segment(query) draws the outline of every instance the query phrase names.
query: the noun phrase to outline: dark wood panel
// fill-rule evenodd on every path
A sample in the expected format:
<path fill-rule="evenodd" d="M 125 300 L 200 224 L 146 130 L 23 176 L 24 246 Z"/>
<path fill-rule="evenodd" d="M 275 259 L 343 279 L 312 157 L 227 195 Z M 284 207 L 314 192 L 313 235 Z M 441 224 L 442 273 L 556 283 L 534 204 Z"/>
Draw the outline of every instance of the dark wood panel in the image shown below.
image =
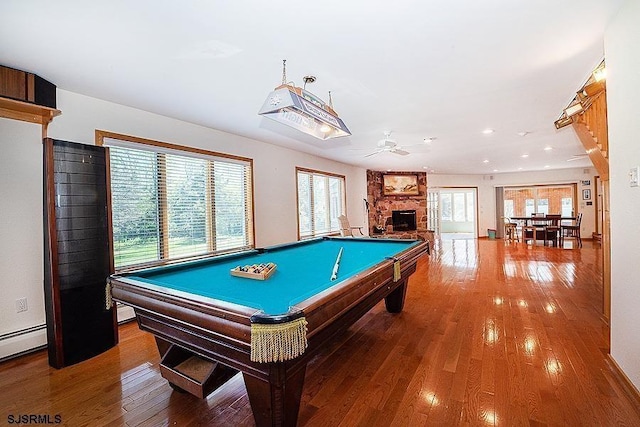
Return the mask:
<path fill-rule="evenodd" d="M 22 71 L 6 67 L 0 66 L 0 96 L 21 100 L 27 100 L 26 73 Z"/>
<path fill-rule="evenodd" d="M 35 104 L 56 109 L 56 86 L 52 83 L 34 74 L 3 66 L 0 66 L 0 97 L 10 98 Z"/>
<path fill-rule="evenodd" d="M 45 150 L 44 163 L 45 297 L 49 361 L 51 365 L 58 368 L 80 362 L 103 352 L 117 343 L 115 308 L 106 308 L 105 284 L 112 267 L 107 206 L 107 188 L 105 162 L 106 150 L 102 147 L 46 139 L 44 143 Z M 69 179 L 75 169 L 79 171 L 77 179 Z"/>

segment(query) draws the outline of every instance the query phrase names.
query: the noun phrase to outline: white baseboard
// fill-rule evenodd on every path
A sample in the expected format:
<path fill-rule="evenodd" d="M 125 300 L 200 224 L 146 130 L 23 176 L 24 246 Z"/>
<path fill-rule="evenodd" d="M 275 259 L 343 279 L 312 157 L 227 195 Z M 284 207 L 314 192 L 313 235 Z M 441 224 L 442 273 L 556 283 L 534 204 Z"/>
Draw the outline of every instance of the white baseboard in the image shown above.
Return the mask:
<path fill-rule="evenodd" d="M 0 337 L 0 360 L 32 350 L 47 345 L 46 326 L 44 324 L 30 328 Z"/>
<path fill-rule="evenodd" d="M 47 345 L 47 336 L 46 325 L 42 324 L 33 327 L 10 333 L 0 336 L 0 361 L 16 356 Z M 131 307 L 119 304 L 117 308 L 117 318 L 119 323 L 125 322 L 135 317 L 134 311 Z"/>

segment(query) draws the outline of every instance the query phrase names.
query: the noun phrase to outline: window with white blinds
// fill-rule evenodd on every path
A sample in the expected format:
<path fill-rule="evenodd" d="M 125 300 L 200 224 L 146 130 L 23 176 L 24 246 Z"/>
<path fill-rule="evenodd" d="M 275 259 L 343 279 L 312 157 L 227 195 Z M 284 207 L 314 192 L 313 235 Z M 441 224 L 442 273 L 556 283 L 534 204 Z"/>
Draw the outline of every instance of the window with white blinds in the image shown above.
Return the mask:
<path fill-rule="evenodd" d="M 155 145 L 108 137 L 102 141 L 110 150 L 110 166 L 114 257 L 116 269 L 143 264 L 151 264 L 177 259 L 245 249 L 253 246 L 252 164 L 250 159 L 230 158 L 200 150 L 194 152 L 187 148 L 166 144 Z"/>
<path fill-rule="evenodd" d="M 301 239 L 330 234 L 340 232 L 340 227 L 338 217 L 345 212 L 345 180 L 344 176 L 330 174 L 322 172 L 297 168 L 297 182 L 299 230 L 299 235 Z"/>

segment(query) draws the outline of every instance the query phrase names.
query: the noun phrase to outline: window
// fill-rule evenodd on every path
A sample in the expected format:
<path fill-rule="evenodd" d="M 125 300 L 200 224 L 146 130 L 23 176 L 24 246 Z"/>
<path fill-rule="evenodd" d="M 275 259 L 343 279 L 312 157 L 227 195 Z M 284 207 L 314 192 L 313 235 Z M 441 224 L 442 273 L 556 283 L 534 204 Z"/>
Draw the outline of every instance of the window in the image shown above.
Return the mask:
<path fill-rule="evenodd" d="M 505 200 L 504 203 L 504 216 L 506 217 L 510 217 L 515 216 L 514 213 L 514 207 L 513 200 Z"/>
<path fill-rule="evenodd" d="M 110 157 L 111 192 L 114 257 L 116 269 L 142 264 L 153 264 L 169 260 L 245 249 L 253 246 L 252 160 L 226 156 L 215 153 L 98 131 L 98 143 L 109 147 Z"/>
<path fill-rule="evenodd" d="M 297 179 L 298 213 L 299 235 L 301 239 L 324 235 L 339 232 L 340 228 L 338 217 L 345 212 L 345 177 L 296 167 Z"/>
<path fill-rule="evenodd" d="M 505 216 L 529 216 L 533 213 L 556 214 L 560 214 L 564 216 L 569 216 L 573 209 L 575 198 L 575 184 L 538 186 L 516 188 L 505 188 L 503 193 L 504 195 L 504 208 Z"/>
<path fill-rule="evenodd" d="M 440 192 L 440 200 L 442 208 L 442 221 L 448 221 L 461 223 L 474 221 L 475 213 L 475 203 L 474 192 L 463 190 L 454 191 Z"/>
<path fill-rule="evenodd" d="M 465 198 L 465 193 L 453 193 L 454 209 L 454 221 L 459 222 L 463 222 L 466 220 L 465 209 L 466 211 Z"/>
<path fill-rule="evenodd" d="M 573 217 L 574 215 L 572 199 L 569 197 L 565 197 L 561 199 L 561 215 L 564 217 Z"/>
<path fill-rule="evenodd" d="M 442 211 L 441 216 L 442 221 L 453 221 L 452 209 L 453 211 L 452 204 L 452 197 L 451 193 L 440 193 L 440 199 Z"/>

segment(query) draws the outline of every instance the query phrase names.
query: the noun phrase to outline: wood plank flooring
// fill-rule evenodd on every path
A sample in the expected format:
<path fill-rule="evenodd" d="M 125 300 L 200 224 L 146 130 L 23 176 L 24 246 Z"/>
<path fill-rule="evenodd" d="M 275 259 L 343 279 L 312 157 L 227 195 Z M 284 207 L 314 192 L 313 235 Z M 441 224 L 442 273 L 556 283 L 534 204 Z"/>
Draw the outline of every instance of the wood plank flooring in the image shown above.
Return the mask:
<path fill-rule="evenodd" d="M 586 241 L 582 250 L 530 246 L 498 240 L 469 240 L 442 241 L 431 256 L 420 261 L 417 272 L 410 280 L 404 312 L 396 315 L 388 314 L 381 303 L 333 341 L 311 361 L 307 371 L 298 424 L 305 426 L 618 426 L 640 426 L 640 415 L 631 397 L 626 395 L 607 364 L 608 328 L 601 318 L 602 297 L 600 247 Z M 0 363 L 0 425 L 23 415 L 59 415 L 64 426 L 197 426 L 253 426 L 254 422 L 241 375 L 234 378 L 203 401 L 173 391 L 159 373 L 159 359 L 153 338 L 132 323 L 120 327 L 120 345 L 104 354 L 74 366 L 58 370 L 48 367 L 45 351 Z"/>

